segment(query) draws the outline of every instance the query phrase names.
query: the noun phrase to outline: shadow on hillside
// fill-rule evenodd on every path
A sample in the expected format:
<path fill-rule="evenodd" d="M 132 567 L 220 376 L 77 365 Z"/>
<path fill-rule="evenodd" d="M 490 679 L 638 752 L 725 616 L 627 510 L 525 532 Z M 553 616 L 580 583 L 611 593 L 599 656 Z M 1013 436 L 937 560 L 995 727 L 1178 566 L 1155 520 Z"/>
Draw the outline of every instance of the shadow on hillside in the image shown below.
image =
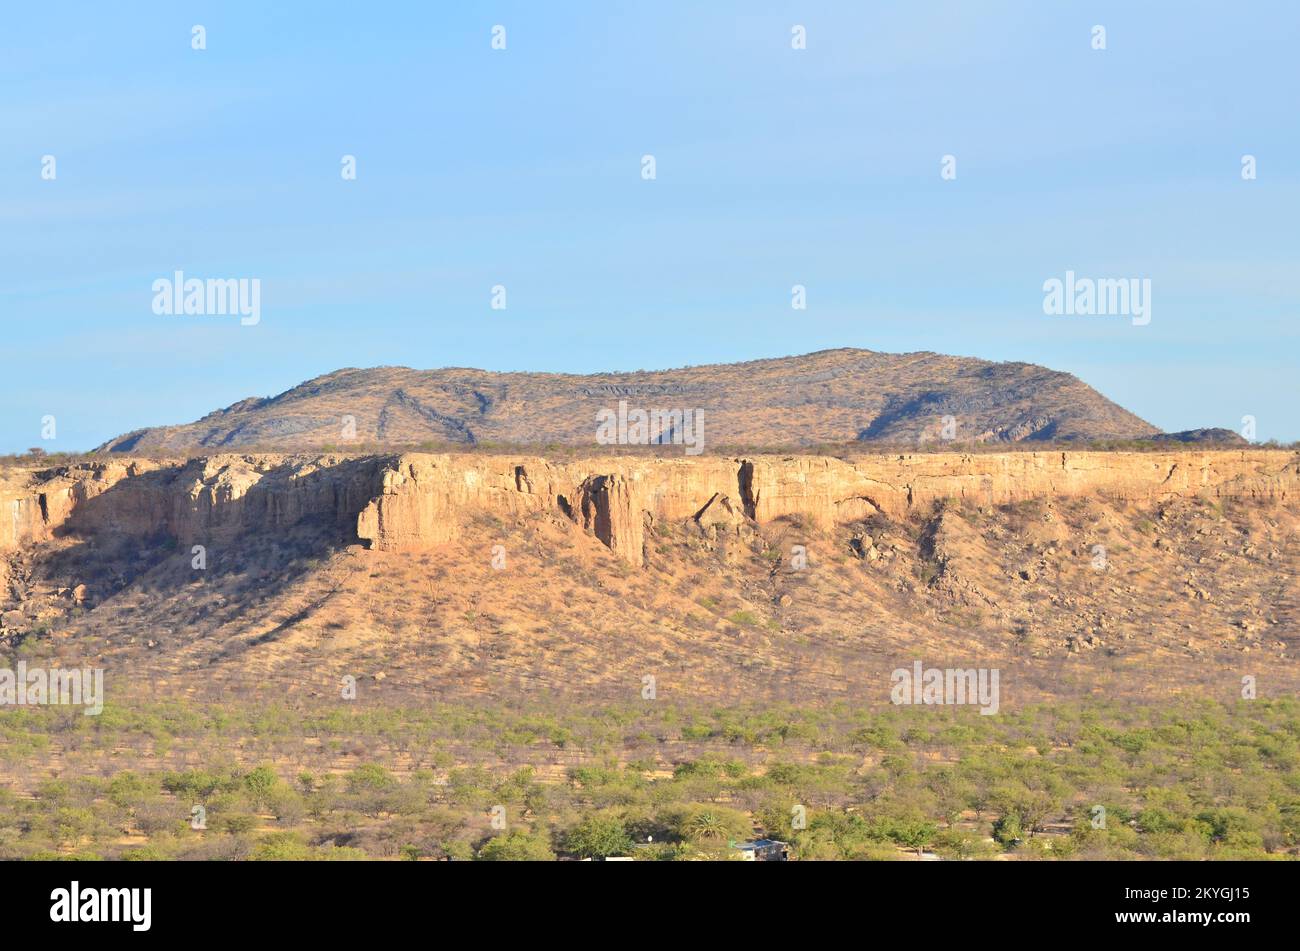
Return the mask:
<path fill-rule="evenodd" d="M 258 480 L 233 499 L 219 477 L 227 467 L 211 467 L 205 472 L 202 460 L 127 476 L 99 494 L 80 502 L 54 534 L 61 544 L 33 550 L 33 577 L 55 589 L 85 585 L 85 605 L 91 616 L 128 592 L 166 599 L 200 584 L 217 590 L 228 600 L 266 599 L 302 578 L 334 553 L 358 542 L 355 515 L 370 501 L 381 459 L 341 460 L 308 472 L 298 463 L 287 463 L 259 472 L 247 471 Z"/>

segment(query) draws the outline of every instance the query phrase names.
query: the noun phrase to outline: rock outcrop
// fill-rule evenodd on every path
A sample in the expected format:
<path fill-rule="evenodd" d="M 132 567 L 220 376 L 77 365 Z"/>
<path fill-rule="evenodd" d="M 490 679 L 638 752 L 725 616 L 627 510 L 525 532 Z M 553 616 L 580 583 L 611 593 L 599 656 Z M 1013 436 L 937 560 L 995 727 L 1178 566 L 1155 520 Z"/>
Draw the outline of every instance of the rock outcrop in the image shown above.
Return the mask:
<path fill-rule="evenodd" d="M 388 461 L 379 457 L 353 459 L 325 456 L 312 459 L 242 455 L 223 455 L 185 461 L 91 462 L 32 473 L 25 488 L 0 495 L 0 505 L 12 514 L 0 531 L 0 549 L 46 540 L 61 534 L 146 536 L 169 535 L 181 542 L 231 538 L 245 532 L 287 527 L 308 518 L 353 528 L 356 515 L 378 491 Z"/>
<path fill-rule="evenodd" d="M 172 536 L 183 544 L 234 538 L 242 533 L 284 529 L 306 521 L 335 531 L 341 539 L 388 551 L 424 550 L 464 536 L 476 514 L 510 517 L 543 512 L 570 519 L 630 564 L 642 564 L 648 529 L 657 521 L 694 520 L 703 526 L 793 518 L 823 530 L 877 513 L 896 519 L 946 498 L 992 506 L 1038 497 L 1095 495 L 1144 502 L 1168 496 L 1286 500 L 1300 492 L 1300 455 L 1279 449 L 1234 451 L 935 453 L 867 455 L 849 460 L 819 456 L 757 456 L 749 458 L 595 457 L 563 462 L 501 454 L 410 454 L 350 458 L 341 456 L 220 455 L 185 461 L 96 462 L 8 477 L 0 486 L 0 551 L 62 535 Z"/>

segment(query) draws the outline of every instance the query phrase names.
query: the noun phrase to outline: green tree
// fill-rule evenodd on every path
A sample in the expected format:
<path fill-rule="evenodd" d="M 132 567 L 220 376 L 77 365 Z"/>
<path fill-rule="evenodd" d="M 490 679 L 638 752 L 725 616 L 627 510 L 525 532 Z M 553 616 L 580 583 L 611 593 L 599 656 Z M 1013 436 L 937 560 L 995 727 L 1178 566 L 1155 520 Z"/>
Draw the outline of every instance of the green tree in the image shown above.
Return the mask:
<path fill-rule="evenodd" d="M 993 822 L 992 835 L 997 842 L 1008 848 L 1013 846 L 1023 838 L 1019 815 L 1015 812 L 1008 812 Z"/>
<path fill-rule="evenodd" d="M 933 823 L 917 818 L 910 818 L 896 821 L 890 833 L 890 838 L 902 846 L 915 850 L 919 856 L 926 846 L 934 839 L 937 829 Z"/>
<path fill-rule="evenodd" d="M 586 818 L 565 835 L 565 849 L 571 853 L 583 857 L 603 857 L 628 854 L 633 844 L 621 820 L 613 816 L 594 815 Z"/>
<path fill-rule="evenodd" d="M 962 830 L 950 829 L 936 833 L 933 844 L 934 851 L 945 859 L 954 860 L 966 860 L 980 858 L 988 858 L 995 849 L 976 834 Z"/>
<path fill-rule="evenodd" d="M 245 782 L 250 798 L 259 805 L 266 805 L 272 792 L 279 782 L 278 776 L 270 766 L 263 765 L 254 769 L 246 775 Z"/>
<path fill-rule="evenodd" d="M 296 831 L 271 832 L 261 840 L 251 858 L 258 861 L 300 861 L 310 857 L 310 849 Z"/>
<path fill-rule="evenodd" d="M 385 768 L 376 764 L 362 764 L 348 774 L 346 779 L 348 791 L 353 793 L 381 791 L 390 789 L 398 784 L 396 778 Z"/>
<path fill-rule="evenodd" d="M 502 835 L 496 836 L 483 845 L 478 852 L 477 859 L 481 861 L 554 861 L 555 855 L 546 839 L 540 835 L 514 830 Z"/>

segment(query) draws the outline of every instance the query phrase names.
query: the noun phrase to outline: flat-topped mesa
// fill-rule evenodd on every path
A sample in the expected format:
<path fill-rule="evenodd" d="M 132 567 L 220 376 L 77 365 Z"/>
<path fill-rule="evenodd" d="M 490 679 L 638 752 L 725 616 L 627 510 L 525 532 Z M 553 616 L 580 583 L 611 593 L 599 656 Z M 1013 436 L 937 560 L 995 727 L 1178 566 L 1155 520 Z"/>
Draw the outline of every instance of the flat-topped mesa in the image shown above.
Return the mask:
<path fill-rule="evenodd" d="M 393 461 L 391 457 L 347 458 L 327 455 L 311 459 L 266 455 L 220 455 L 196 459 L 167 461 L 143 460 L 82 463 L 31 473 L 25 485 L 0 489 L 0 511 L 9 510 L 11 518 L 0 518 L 0 550 L 68 534 L 90 536 L 105 534 L 132 537 L 168 535 L 183 543 L 233 538 L 245 533 L 289 527 L 307 519 L 336 524 L 351 532 L 357 513 L 379 492 L 381 474 Z"/>
<path fill-rule="evenodd" d="M 358 516 L 357 535 L 375 549 L 397 551 L 433 546 L 461 536 L 464 514 L 482 510 L 508 516 L 547 509 L 569 517 L 630 563 L 642 564 L 647 525 L 693 518 L 705 523 L 746 517 L 762 524 L 783 516 L 796 516 L 823 530 L 879 512 L 893 519 L 942 499 L 955 498 L 990 506 L 1037 497 L 1098 494 L 1137 502 L 1175 495 L 1286 500 L 1300 491 L 1300 458 L 1294 452 L 1260 450 L 1150 453 L 1079 452 L 980 454 L 939 453 L 861 457 L 852 461 L 817 456 L 759 457 L 754 459 L 597 457 L 559 464 L 539 458 L 473 455 L 403 455 L 384 479 L 383 491 Z"/>
<path fill-rule="evenodd" d="M 593 458 L 558 464 L 539 457 L 444 454 L 406 454 L 399 458 L 394 471 L 385 474 L 382 492 L 358 515 L 357 536 L 377 550 L 402 551 L 437 545 L 461 536 L 465 516 L 479 511 L 511 516 L 549 510 L 572 520 L 630 562 L 641 565 L 647 519 L 685 520 L 705 510 L 715 495 L 736 497 L 739 460 L 715 458 L 632 460 L 616 457 Z"/>
<path fill-rule="evenodd" d="M 327 526 L 341 539 L 385 551 L 422 551 L 466 536 L 476 513 L 507 517 L 546 512 L 569 518 L 630 564 L 643 565 L 647 528 L 657 521 L 765 522 L 796 515 L 812 528 L 828 529 L 878 512 L 894 519 L 948 497 L 988 506 L 1039 497 L 1097 495 L 1128 501 L 1150 501 L 1171 495 L 1286 501 L 1300 493 L 1300 454 L 1282 450 L 1152 452 L 931 453 L 863 455 L 851 460 L 821 456 L 758 456 L 754 458 L 597 456 L 562 462 L 514 454 L 413 454 L 353 457 L 338 456 L 222 455 L 185 461 L 119 461 L 79 464 L 0 480 L 0 551 L 66 534 L 170 535 L 183 544 L 238 537 L 242 533 L 284 530 L 303 522 Z"/>
<path fill-rule="evenodd" d="M 943 499 L 959 499 L 983 505 L 998 505 L 1039 497 L 1068 497 L 1099 493 L 1120 500 L 1143 501 L 1168 495 L 1282 499 L 1296 495 L 1300 456 L 1293 451 L 1250 451 L 1152 452 L 928 453 L 867 456 L 849 461 L 824 457 L 795 457 L 778 460 L 755 459 L 749 472 L 741 471 L 747 510 L 760 523 L 785 514 L 800 514 L 825 524 L 855 520 L 877 510 L 893 518 Z"/>

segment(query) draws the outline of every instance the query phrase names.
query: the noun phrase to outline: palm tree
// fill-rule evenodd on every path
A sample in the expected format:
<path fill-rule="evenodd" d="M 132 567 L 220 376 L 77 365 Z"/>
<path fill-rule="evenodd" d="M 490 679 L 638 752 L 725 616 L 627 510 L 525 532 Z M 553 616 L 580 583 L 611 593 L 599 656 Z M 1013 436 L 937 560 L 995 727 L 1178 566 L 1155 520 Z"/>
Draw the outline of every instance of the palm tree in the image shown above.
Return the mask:
<path fill-rule="evenodd" d="M 725 826 L 720 816 L 710 811 L 702 811 L 691 817 L 686 824 L 684 831 L 690 839 L 700 841 L 718 841 L 724 838 L 726 834 Z"/>

